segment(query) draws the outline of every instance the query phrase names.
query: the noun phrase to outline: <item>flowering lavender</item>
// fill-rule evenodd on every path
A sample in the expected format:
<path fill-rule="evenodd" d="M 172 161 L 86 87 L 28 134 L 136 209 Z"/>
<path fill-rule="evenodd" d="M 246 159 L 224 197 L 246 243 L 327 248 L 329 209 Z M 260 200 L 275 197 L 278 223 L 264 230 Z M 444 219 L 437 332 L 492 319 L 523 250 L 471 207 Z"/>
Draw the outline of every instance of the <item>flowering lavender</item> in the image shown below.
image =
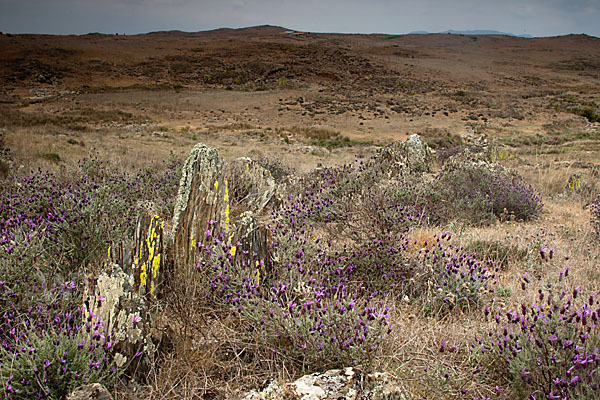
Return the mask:
<path fill-rule="evenodd" d="M 519 176 L 497 164 L 489 168 L 476 165 L 461 165 L 461 168 L 451 168 L 438 175 L 432 185 L 431 191 L 438 194 L 444 201 L 448 202 L 443 219 L 450 220 L 460 215 L 463 219 L 472 223 L 488 223 L 493 218 L 513 218 L 517 220 L 529 220 L 537 218 L 543 207 L 540 195 L 527 183 Z"/>
<path fill-rule="evenodd" d="M 600 387 L 600 377 L 598 370 L 600 363 L 598 324 L 600 309 L 595 298 L 595 293 L 584 297 L 580 286 L 574 287 L 568 283 L 569 267 L 561 271 L 558 277 L 545 283 L 540 283 L 535 300 L 528 304 L 524 303 L 519 308 L 503 310 L 495 307 L 486 307 L 485 312 L 487 318 L 497 324 L 497 328 L 491 329 L 484 335 L 476 336 L 473 349 L 482 353 L 487 367 L 493 369 L 509 382 L 520 398 L 545 398 L 549 399 L 580 398 L 597 398 Z M 527 274 L 522 274 L 522 283 L 524 288 L 535 283 Z"/>
<path fill-rule="evenodd" d="M 114 360 L 111 338 L 105 336 L 103 322 L 94 317 L 84 322 L 80 305 L 85 269 L 98 263 L 105 254 L 112 240 L 122 240 L 132 233 L 141 202 L 152 201 L 157 212 L 168 214 L 171 210 L 179 174 L 170 169 L 177 164 L 171 164 L 161 173 L 148 169 L 129 176 L 95 160 L 80 162 L 68 178 L 37 170 L 6 183 L 0 196 L 0 357 L 0 380 L 7 398 L 23 399 L 38 398 L 62 398 L 77 384 L 95 382 L 110 383 L 118 373 Z"/>
<path fill-rule="evenodd" d="M 444 239 L 450 240 L 451 234 L 443 234 L 434 237 L 434 241 L 428 246 L 420 250 L 421 266 L 426 272 L 426 278 L 431 287 L 432 292 L 429 306 L 438 313 L 443 313 L 451 310 L 456 307 L 466 310 L 480 305 L 485 295 L 493 292 L 499 267 L 491 260 L 479 260 L 476 254 L 466 252 L 461 248 L 444 243 Z"/>
<path fill-rule="evenodd" d="M 274 265 L 264 264 L 269 260 L 259 260 L 236 249 L 243 248 L 243 243 L 226 244 L 223 233 L 212 235 L 216 242 L 199 248 L 204 257 L 197 267 L 208 280 L 209 289 L 207 296 L 212 302 L 233 308 L 244 319 L 245 327 L 259 344 L 277 356 L 296 361 L 310 370 L 349 365 L 358 365 L 368 362 L 371 354 L 375 352 L 389 328 L 387 308 L 381 303 L 383 299 L 380 293 L 369 291 L 364 287 L 354 288 L 349 285 L 349 277 L 354 269 L 343 256 L 340 264 L 324 258 L 323 252 L 317 260 L 307 259 L 304 251 L 298 250 L 292 258 Z"/>

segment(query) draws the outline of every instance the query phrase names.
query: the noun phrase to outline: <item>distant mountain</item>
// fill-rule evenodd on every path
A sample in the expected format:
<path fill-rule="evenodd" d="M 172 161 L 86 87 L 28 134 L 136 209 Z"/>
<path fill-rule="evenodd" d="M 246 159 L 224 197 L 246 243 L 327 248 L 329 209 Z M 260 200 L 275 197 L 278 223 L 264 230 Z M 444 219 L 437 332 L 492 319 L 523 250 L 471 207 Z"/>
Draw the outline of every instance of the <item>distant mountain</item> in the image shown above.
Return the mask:
<path fill-rule="evenodd" d="M 451 30 L 447 30 L 443 32 L 439 32 L 437 33 L 446 34 L 469 35 L 501 35 L 517 37 L 528 38 L 534 37 L 530 35 L 517 35 L 510 33 L 493 30 L 467 30 L 463 31 Z M 409 34 L 429 34 L 433 32 L 421 31 L 414 31 Z"/>

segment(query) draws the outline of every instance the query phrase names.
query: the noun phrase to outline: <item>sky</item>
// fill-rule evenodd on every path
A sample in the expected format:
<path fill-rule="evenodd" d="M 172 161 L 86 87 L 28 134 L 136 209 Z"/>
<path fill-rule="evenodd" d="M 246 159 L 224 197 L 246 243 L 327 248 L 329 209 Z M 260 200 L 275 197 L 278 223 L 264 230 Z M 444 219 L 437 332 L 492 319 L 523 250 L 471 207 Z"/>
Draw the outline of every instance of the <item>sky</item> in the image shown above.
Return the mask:
<path fill-rule="evenodd" d="M 400 34 L 415 31 L 441 32 L 449 29 L 460 30 L 495 30 L 519 35 L 550 36 L 579 33 L 600 37 L 600 0 L 0 0 L 0 31 L 8 33 L 85 34 L 90 32 L 134 34 L 165 30 L 200 31 L 225 27 L 236 28 L 260 25 L 276 25 L 299 31 L 353 33 L 381 33 Z"/>

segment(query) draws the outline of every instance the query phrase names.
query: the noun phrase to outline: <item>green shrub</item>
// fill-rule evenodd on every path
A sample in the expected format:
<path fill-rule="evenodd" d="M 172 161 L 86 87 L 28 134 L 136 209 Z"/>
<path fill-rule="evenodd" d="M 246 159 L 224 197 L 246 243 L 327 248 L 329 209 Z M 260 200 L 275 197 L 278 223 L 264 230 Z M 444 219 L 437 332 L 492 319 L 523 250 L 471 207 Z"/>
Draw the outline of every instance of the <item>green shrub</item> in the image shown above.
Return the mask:
<path fill-rule="evenodd" d="M 98 382 L 110 387 L 120 372 L 110 352 L 111 343 L 109 338 L 93 332 L 97 327 L 93 326 L 97 321 L 89 322 L 93 334 L 88 334 L 85 326 L 53 326 L 49 329 L 40 332 L 30 326 L 11 342 L 0 347 L 0 380 L 3 384 L 5 399 L 26 399 L 43 398 L 62 400 L 74 389 L 81 385 Z"/>

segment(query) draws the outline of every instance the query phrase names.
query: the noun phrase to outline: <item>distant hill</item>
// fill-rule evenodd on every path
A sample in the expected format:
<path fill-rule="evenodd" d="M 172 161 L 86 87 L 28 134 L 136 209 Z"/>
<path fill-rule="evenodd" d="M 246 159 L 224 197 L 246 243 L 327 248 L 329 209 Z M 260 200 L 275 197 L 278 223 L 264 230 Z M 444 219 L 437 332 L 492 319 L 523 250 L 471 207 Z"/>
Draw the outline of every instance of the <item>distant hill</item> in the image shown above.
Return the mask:
<path fill-rule="evenodd" d="M 443 32 L 437 32 L 439 33 L 446 34 L 469 35 L 502 35 L 516 37 L 529 38 L 534 37 L 530 35 L 517 35 L 510 33 L 493 30 L 467 30 L 463 31 L 453 30 L 447 30 Z M 434 32 L 422 31 L 414 31 L 409 34 L 429 34 Z"/>

